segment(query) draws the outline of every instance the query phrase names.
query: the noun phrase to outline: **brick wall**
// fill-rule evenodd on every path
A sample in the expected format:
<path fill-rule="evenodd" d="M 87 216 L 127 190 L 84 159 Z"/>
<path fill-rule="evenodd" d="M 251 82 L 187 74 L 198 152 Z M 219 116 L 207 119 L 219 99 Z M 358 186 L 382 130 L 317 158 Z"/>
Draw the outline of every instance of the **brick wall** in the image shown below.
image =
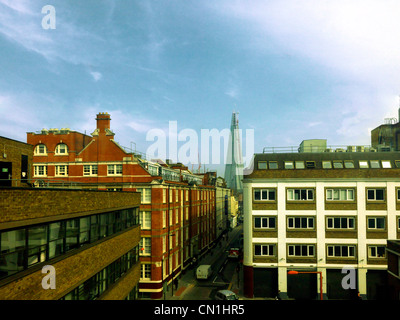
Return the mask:
<path fill-rule="evenodd" d="M 7 284 L 0 287 L 0 300 L 50 300 L 59 299 L 76 287 L 100 271 L 133 248 L 137 245 L 140 239 L 140 227 L 134 227 L 134 228 L 100 243 L 78 252 L 72 256 L 68 255 L 63 259 L 54 263 L 50 260 L 43 264 L 44 265 L 52 265 L 56 271 L 56 289 L 43 289 L 41 283 L 46 274 L 41 274 L 42 264 L 34 269 L 26 270 L 31 273 Z M 136 268 L 131 275 L 130 272 L 128 278 L 134 282 L 124 283 L 120 288 L 118 283 L 114 287 L 112 296 L 121 298 L 126 293 L 125 297 L 135 286 L 138 283 L 140 270 Z"/>
<path fill-rule="evenodd" d="M 41 218 L 47 218 L 55 216 L 70 215 L 74 213 L 81 213 L 99 210 L 105 211 L 109 209 L 127 207 L 132 207 L 139 206 L 140 202 L 140 194 L 135 192 L 119 192 L 72 190 L 58 189 L 44 189 L 8 188 L 2 188 L 0 194 L 0 230 L 3 223 L 8 223 Z"/>
<path fill-rule="evenodd" d="M 34 146 L 32 145 L 10 139 L 2 137 L 0 137 L 0 162 L 12 162 L 12 179 L 18 181 L 13 181 L 12 186 L 17 187 L 24 186 L 25 184 L 20 182 L 21 176 L 21 156 L 24 155 L 28 156 L 28 166 L 27 179 L 31 178 L 33 174 L 31 171 L 31 165 L 33 161 L 33 152 Z"/>

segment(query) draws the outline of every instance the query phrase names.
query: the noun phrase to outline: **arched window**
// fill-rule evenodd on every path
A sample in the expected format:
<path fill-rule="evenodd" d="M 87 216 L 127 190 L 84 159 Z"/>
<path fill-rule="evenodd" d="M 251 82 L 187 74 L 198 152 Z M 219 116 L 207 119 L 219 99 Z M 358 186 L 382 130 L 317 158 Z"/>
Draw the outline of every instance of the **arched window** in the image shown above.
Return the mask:
<path fill-rule="evenodd" d="M 55 154 L 58 155 L 64 155 L 68 154 L 68 148 L 66 144 L 61 143 L 56 146 Z"/>
<path fill-rule="evenodd" d="M 34 155 L 47 155 L 47 147 L 43 144 L 39 144 L 35 147 L 34 151 Z"/>

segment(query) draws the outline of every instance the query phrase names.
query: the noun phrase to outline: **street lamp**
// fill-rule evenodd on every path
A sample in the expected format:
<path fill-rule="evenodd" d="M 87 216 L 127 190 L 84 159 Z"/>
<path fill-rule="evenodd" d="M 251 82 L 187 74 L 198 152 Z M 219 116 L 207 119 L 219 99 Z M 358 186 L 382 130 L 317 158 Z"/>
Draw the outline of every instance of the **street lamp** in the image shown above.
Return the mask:
<path fill-rule="evenodd" d="M 287 272 L 289 273 L 287 274 L 292 275 L 303 274 L 310 273 L 319 274 L 320 276 L 320 300 L 323 300 L 323 283 L 322 279 L 323 279 L 321 271 L 317 271 L 301 272 L 293 270 L 291 270 Z"/>

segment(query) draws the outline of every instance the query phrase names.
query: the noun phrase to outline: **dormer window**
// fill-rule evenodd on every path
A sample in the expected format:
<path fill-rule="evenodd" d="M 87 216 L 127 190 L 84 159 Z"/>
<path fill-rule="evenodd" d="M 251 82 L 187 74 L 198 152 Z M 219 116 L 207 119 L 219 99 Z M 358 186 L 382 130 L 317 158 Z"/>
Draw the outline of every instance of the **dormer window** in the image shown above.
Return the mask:
<path fill-rule="evenodd" d="M 47 148 L 44 144 L 40 144 L 36 146 L 34 150 L 34 155 L 38 155 L 39 156 L 43 155 L 47 155 Z"/>
<path fill-rule="evenodd" d="M 67 155 L 68 153 L 68 148 L 66 144 L 62 144 L 62 143 L 56 146 L 55 154 L 58 155 Z"/>

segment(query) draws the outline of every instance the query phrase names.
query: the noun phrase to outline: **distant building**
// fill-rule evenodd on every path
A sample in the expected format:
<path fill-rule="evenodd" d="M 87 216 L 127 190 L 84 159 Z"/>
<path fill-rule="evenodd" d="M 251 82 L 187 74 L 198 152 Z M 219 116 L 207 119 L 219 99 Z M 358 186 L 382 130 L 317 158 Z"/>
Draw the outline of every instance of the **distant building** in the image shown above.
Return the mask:
<path fill-rule="evenodd" d="M 371 145 L 373 149 L 379 151 L 383 152 L 388 151 L 400 151 L 400 108 L 399 110 L 399 119 L 393 118 L 386 118 L 385 123 L 375 128 L 371 132 Z"/>
<path fill-rule="evenodd" d="M 329 299 L 353 299 L 357 290 L 368 299 L 386 298 L 387 286 L 387 268 L 386 243 L 387 239 L 399 239 L 400 213 L 400 152 L 365 152 L 364 148 L 346 147 L 333 150 L 327 147 L 325 152 L 305 152 L 261 153 L 254 155 L 254 172 L 244 177 L 244 292 L 247 297 L 274 297 L 278 291 L 291 298 L 301 298 L 312 299 L 319 297 L 319 276 L 315 273 L 292 275 L 288 274 L 289 270 L 301 271 L 322 272 L 323 280 L 323 295 Z M 352 267 L 356 269 L 357 281 L 356 290 L 344 290 L 341 285 L 343 267 Z"/>
<path fill-rule="evenodd" d="M 242 150 L 240 136 L 239 132 L 238 113 L 233 112 L 232 116 L 228 148 L 226 160 L 225 171 L 225 178 L 228 188 L 234 190 L 235 194 L 241 194 L 243 189 L 243 185 L 242 183 L 244 166 L 243 161 Z"/>
<path fill-rule="evenodd" d="M 33 153 L 33 146 L 25 143 L 4 137 L 0 137 L 0 186 L 19 187 L 28 187 L 32 176 L 30 164 L 32 163 Z"/>
<path fill-rule="evenodd" d="M 230 189 L 216 187 L 217 179 L 213 174 L 194 174 L 182 163 L 173 163 L 169 160 L 147 159 L 144 155 L 118 144 L 114 139 L 115 135 L 110 128 L 111 116 L 105 112 L 96 115 L 96 128 L 90 136 L 65 129 L 42 130 L 36 133 L 27 133 L 27 142 L 35 146 L 33 161 L 33 179 L 36 186 L 52 186 L 69 185 L 74 188 L 117 191 L 137 191 L 141 193 L 141 201 L 139 219 L 141 226 L 140 255 L 141 265 L 140 288 L 140 298 L 161 299 L 170 285 L 192 264 L 192 260 L 206 253 L 226 230 L 221 213 L 226 204 L 219 199 Z"/>

